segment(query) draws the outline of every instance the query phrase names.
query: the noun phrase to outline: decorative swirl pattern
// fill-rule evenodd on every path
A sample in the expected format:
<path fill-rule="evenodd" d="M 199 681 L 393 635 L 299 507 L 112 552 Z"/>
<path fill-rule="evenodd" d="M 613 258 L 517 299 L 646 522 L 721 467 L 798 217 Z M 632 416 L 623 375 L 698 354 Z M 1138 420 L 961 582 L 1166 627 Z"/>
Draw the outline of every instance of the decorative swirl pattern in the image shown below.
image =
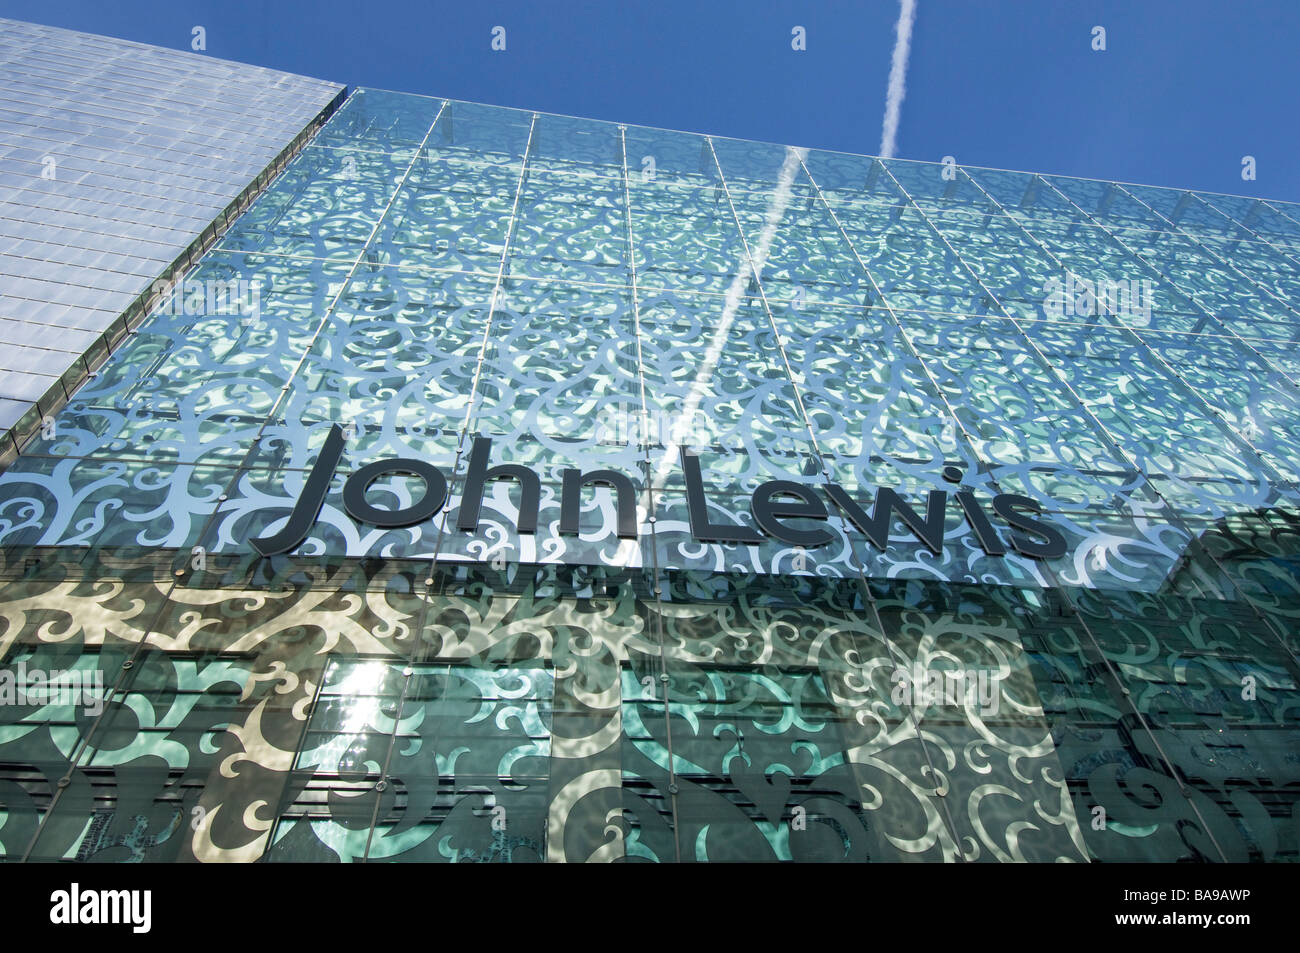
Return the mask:
<path fill-rule="evenodd" d="M 1299 318 L 1300 212 L 1222 197 L 803 151 L 360 90 L 186 278 L 202 285 L 259 282 L 254 308 L 229 310 L 199 299 L 158 310 L 0 477 L 0 855 L 7 859 L 107 861 L 1223 861 L 1300 859 L 1300 453 Z M 954 502 L 936 555 L 897 523 L 883 552 L 833 513 L 830 543 L 806 552 L 769 538 L 755 547 L 698 541 L 690 531 L 677 443 L 699 454 L 712 522 L 752 525 L 749 494 L 769 479 L 840 485 L 865 505 L 882 484 L 917 502 L 955 465 L 978 498 L 1013 492 L 1037 500 L 1069 545 L 1057 560 L 988 555 Z M 387 529 L 355 523 L 342 503 L 346 475 L 374 459 L 415 456 L 440 468 L 451 488 L 445 509 L 419 525 Z M 517 533 L 519 490 L 508 480 L 488 485 L 477 533 L 457 531 L 470 440 L 491 436 L 493 463 L 523 463 L 541 478 L 538 533 Z M 348 430 L 343 458 L 308 537 L 292 554 L 258 559 L 248 541 L 282 528 L 334 423 Z M 1043 308 L 1048 283 L 1071 274 L 1153 282 L 1150 315 L 1054 315 Z M 618 538 L 610 489 L 584 490 L 578 536 L 559 533 L 562 470 L 623 471 L 638 480 L 637 540 Z M 95 681 L 93 698 L 21 694 L 34 673 Z M 373 506 L 406 508 L 424 488 L 394 473 L 366 491 Z"/>

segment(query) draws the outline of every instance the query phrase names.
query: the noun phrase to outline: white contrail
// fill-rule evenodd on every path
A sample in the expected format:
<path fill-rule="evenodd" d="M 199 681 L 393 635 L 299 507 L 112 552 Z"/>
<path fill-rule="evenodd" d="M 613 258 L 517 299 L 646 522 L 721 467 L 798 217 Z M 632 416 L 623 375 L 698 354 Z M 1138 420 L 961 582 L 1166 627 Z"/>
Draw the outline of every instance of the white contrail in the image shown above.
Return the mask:
<path fill-rule="evenodd" d="M 902 102 L 906 92 L 905 81 L 911 38 L 915 15 L 915 0 L 900 0 L 900 15 L 896 25 L 896 41 L 893 52 L 887 92 L 879 155 L 886 158 L 893 157 L 896 149 L 896 140 Z"/>
<path fill-rule="evenodd" d="M 790 203 L 795 176 L 807 154 L 807 149 L 787 147 L 785 159 L 765 214 L 764 226 L 755 245 L 750 249 L 751 257 L 742 256 L 724 299 L 723 310 L 678 418 L 687 428 L 694 425 L 695 417 L 728 340 L 729 332 L 744 297 L 751 275 L 759 281 L 779 225 Z M 655 476 L 655 484 L 660 486 L 676 461 L 676 454 L 664 453 Z"/>

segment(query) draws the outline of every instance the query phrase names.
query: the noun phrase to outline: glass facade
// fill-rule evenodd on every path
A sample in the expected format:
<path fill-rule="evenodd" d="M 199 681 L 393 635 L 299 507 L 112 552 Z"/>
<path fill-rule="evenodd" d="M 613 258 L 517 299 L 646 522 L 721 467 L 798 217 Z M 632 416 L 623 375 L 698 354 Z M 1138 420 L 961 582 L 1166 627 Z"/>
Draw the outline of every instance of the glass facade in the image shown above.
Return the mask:
<path fill-rule="evenodd" d="M 247 204 L 251 185 L 261 185 L 298 137 L 343 95 L 343 86 L 292 74 L 106 37 L 0 18 L 0 464 L 74 392 L 146 308 L 152 283 L 161 275 L 188 268 L 219 227 Z"/>
<path fill-rule="evenodd" d="M 598 122 L 360 89 L 0 478 L 0 849 L 8 860 L 181 861 L 1276 861 L 1300 859 L 1300 447 L 1300 206 L 1220 195 L 830 153 Z"/>

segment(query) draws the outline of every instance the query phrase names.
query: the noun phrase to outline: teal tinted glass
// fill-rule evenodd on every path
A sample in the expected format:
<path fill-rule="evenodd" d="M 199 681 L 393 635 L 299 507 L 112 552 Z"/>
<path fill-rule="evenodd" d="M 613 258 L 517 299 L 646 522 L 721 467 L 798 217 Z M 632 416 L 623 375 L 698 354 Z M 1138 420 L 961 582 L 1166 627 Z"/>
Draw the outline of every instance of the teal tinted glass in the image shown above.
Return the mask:
<path fill-rule="evenodd" d="M 1285 203 L 1011 172 L 835 154 L 359 89 L 0 476 L 0 851 L 6 859 L 113 861 L 1295 861 L 1300 621 L 1300 312 L 1300 215 Z M 770 515 L 761 493 L 783 480 L 773 499 L 802 510 Z M 298 538 L 267 554 L 255 547 L 300 525 Z"/>

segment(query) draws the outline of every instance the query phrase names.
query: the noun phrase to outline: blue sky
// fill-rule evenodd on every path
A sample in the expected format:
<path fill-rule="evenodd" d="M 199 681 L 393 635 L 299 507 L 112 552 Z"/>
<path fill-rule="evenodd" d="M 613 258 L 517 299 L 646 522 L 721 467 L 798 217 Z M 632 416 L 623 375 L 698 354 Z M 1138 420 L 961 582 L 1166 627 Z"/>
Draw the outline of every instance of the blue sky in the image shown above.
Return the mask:
<path fill-rule="evenodd" d="M 342 82 L 641 124 L 869 154 L 878 152 L 898 0 L 829 0 L 806 3 L 705 0 L 571 2 L 259 0 L 104 2 L 100 0 L 0 0 L 2 15 L 189 50 L 193 25 L 207 29 L 207 54 Z M 901 157 L 1048 172 L 1299 201 L 1300 2 L 995 0 L 918 0 L 896 153 Z M 506 27 L 506 52 L 491 51 L 491 29 Z M 807 50 L 791 50 L 791 28 L 806 27 Z M 1257 180 L 1241 180 L 1242 156 L 1256 158 Z M 1107 50 L 1092 51 L 1092 27 L 1105 26 Z"/>

